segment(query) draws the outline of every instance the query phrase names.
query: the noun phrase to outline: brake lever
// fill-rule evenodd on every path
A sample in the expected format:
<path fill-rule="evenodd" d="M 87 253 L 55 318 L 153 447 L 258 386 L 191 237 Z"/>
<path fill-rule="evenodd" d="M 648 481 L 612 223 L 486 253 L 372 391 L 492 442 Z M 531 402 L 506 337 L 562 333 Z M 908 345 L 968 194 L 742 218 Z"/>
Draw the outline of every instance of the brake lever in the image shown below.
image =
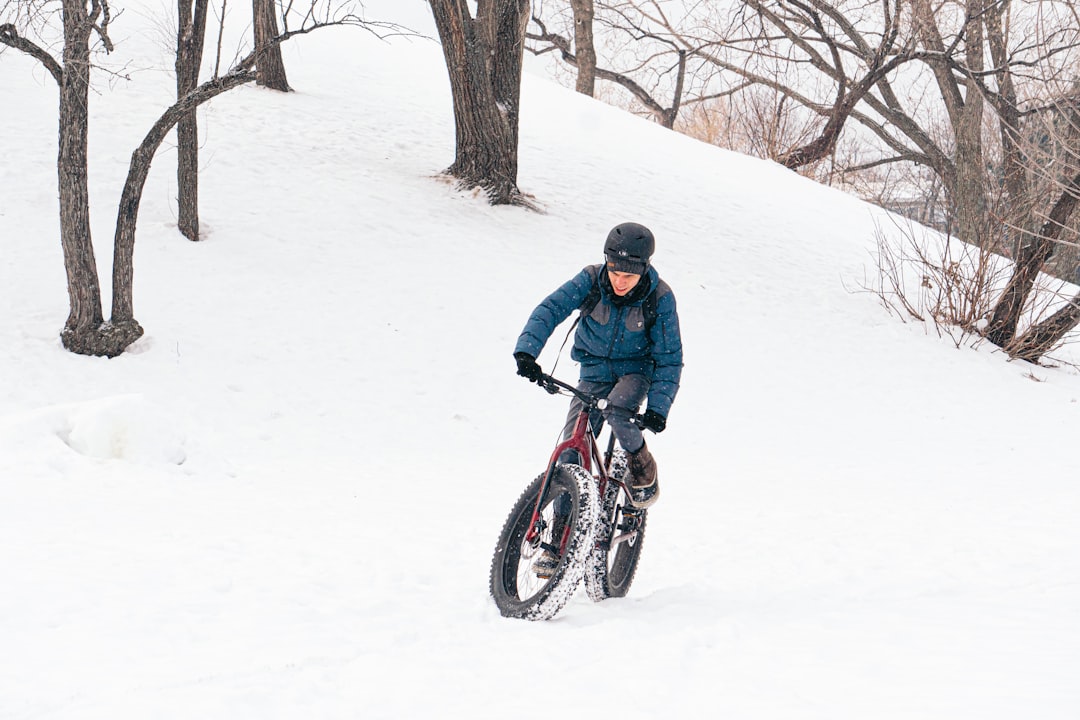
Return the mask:
<path fill-rule="evenodd" d="M 542 388 L 551 395 L 558 394 L 560 390 L 559 386 L 549 381 L 549 377 L 542 375 L 538 382 L 541 388 Z"/>

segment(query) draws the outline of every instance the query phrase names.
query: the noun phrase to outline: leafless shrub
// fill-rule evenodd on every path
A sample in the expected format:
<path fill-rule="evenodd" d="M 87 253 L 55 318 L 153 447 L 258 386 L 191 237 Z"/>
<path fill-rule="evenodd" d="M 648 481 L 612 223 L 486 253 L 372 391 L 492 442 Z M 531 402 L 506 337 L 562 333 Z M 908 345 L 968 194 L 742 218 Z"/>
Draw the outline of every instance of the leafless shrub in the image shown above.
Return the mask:
<path fill-rule="evenodd" d="M 878 227 L 875 236 L 874 270 L 862 284 L 862 289 L 877 296 L 886 309 L 903 321 L 920 322 L 933 329 L 939 337 L 948 337 L 956 347 L 978 347 L 986 338 L 986 330 L 997 298 L 1013 273 L 1011 260 L 984 246 L 976 246 L 897 216 L 892 216 L 892 229 Z M 1075 304 L 1076 287 L 1045 272 L 1037 278 L 1024 310 L 1023 325 L 1032 328 Z M 1040 363 L 1070 364 L 1048 355 L 1077 340 L 1076 334 L 1067 334 L 1050 346 Z M 1025 358 L 1004 348 L 1011 356 Z"/>
<path fill-rule="evenodd" d="M 819 133 L 823 121 L 817 116 L 806 112 L 780 93 L 770 88 L 748 88 L 742 92 L 686 106 L 676 127 L 680 132 L 712 144 L 746 154 L 778 161 L 792 147 L 807 143 Z"/>
<path fill-rule="evenodd" d="M 957 347 L 966 346 L 975 347 L 984 340 L 982 333 L 997 290 L 1008 276 L 1007 263 L 1000 256 L 912 222 L 893 216 L 893 232 L 887 232 L 879 225 L 875 233 L 876 247 L 874 256 L 876 277 L 864 284 L 864 289 L 876 295 L 887 309 L 904 321 L 913 320 L 932 326 L 939 337 L 949 337 Z"/>

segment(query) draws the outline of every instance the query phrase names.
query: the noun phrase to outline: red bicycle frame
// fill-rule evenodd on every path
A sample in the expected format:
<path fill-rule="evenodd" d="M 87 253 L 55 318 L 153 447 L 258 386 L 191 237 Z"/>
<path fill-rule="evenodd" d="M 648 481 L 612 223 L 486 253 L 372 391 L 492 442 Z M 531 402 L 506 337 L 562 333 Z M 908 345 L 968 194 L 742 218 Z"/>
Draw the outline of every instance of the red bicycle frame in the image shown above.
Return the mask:
<path fill-rule="evenodd" d="M 569 437 L 558 444 L 552 453 L 530 522 L 530 528 L 524 539 L 532 545 L 538 544 L 544 526 L 541 517 L 541 511 L 560 457 L 567 451 L 575 451 L 581 460 L 580 465 L 597 480 L 600 497 L 604 497 L 608 482 L 620 482 L 608 476 L 607 467 L 611 459 L 615 440 L 614 435 L 609 438 L 607 452 L 602 457 L 590 426 L 590 418 L 592 411 L 605 408 L 606 400 L 585 392 L 547 375 L 543 375 L 538 383 L 552 394 L 557 393 L 561 389 L 569 391 L 581 400 L 582 406 Z M 558 553 L 562 553 L 571 530 L 567 526 L 558 542 Z"/>

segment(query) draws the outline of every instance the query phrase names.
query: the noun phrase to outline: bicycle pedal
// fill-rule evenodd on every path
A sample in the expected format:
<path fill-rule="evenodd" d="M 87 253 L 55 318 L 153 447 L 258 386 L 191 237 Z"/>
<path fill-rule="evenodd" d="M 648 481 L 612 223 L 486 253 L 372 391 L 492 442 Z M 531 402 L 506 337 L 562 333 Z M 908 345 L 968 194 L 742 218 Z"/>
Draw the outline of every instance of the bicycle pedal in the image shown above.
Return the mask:
<path fill-rule="evenodd" d="M 553 576 L 560 563 L 560 557 L 555 553 L 545 548 L 545 552 L 533 563 L 531 570 L 540 580 L 548 580 Z"/>

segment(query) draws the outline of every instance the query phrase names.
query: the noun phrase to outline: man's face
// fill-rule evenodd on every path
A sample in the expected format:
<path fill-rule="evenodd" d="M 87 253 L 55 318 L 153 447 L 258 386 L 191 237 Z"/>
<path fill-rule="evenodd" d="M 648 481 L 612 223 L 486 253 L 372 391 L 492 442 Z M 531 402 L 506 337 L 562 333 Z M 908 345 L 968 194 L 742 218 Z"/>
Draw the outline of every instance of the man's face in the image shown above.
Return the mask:
<path fill-rule="evenodd" d="M 612 287 L 616 295 L 620 297 L 624 296 L 632 290 L 637 285 L 641 278 L 641 274 L 614 271 L 609 268 L 608 274 Z"/>

